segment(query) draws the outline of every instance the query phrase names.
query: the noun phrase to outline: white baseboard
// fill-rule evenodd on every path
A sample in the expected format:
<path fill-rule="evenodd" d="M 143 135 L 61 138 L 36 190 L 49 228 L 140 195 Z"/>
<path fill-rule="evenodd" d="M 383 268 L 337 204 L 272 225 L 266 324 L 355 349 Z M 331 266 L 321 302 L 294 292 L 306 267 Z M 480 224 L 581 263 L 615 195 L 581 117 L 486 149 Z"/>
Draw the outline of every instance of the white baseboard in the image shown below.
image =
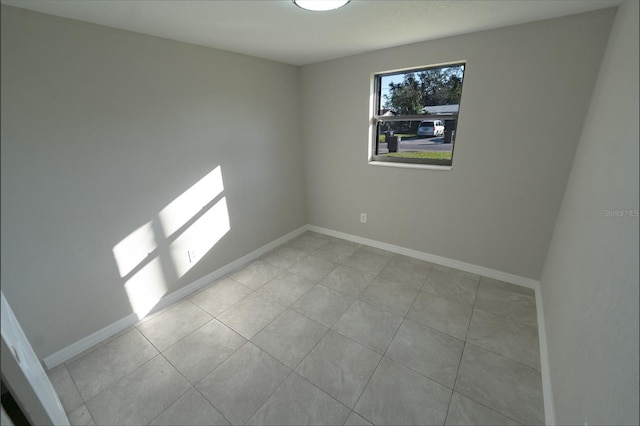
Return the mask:
<path fill-rule="evenodd" d="M 312 225 L 307 225 L 308 230 L 330 236 L 343 239 L 415 258 L 469 272 L 507 282 L 532 289 L 538 288 L 539 282 L 532 279 L 500 271 L 468 263 L 423 252 L 365 238 Z"/>
<path fill-rule="evenodd" d="M 138 321 L 137 315 L 133 313 L 121 319 L 116 321 L 101 329 L 44 358 L 43 361 L 47 370 L 53 368 L 112 336 L 133 325 Z"/>
<path fill-rule="evenodd" d="M 551 385 L 550 368 L 548 353 L 548 348 L 546 334 L 546 326 L 544 318 L 543 302 L 540 288 L 539 285 L 536 289 L 536 303 L 539 341 L 541 372 L 545 417 L 545 425 L 552 426 L 556 425 L 554 402 L 553 401 L 553 394 Z"/>
<path fill-rule="evenodd" d="M 148 313 L 147 317 L 165 308 L 186 297 L 207 285 L 238 269 L 264 254 L 296 237 L 307 230 L 307 225 L 304 225 L 242 257 L 171 293 L 164 296 L 153 309 Z M 42 359 L 46 369 L 51 369 L 124 330 L 129 327 L 137 324 L 141 321 L 136 314 L 132 313 L 52 354 Z"/>

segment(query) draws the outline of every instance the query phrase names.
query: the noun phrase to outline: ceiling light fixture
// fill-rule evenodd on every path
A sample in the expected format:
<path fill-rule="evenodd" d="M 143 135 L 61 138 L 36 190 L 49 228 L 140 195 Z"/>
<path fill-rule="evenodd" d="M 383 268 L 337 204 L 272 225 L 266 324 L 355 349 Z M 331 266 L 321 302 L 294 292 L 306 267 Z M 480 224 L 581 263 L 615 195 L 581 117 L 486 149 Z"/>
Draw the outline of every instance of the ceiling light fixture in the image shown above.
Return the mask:
<path fill-rule="evenodd" d="M 312 11 L 323 11 L 334 10 L 339 8 L 347 4 L 351 0 L 293 0 L 294 4 L 301 8 Z"/>

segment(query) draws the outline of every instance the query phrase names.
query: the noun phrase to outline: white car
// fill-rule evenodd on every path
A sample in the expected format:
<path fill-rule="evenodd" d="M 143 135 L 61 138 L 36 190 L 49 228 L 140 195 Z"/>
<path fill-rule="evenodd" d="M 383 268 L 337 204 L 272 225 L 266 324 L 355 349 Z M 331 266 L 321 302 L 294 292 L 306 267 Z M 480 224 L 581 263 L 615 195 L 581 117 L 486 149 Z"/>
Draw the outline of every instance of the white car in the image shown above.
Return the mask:
<path fill-rule="evenodd" d="M 417 134 L 419 136 L 439 136 L 444 135 L 445 128 L 443 120 L 425 120 L 419 123 Z"/>

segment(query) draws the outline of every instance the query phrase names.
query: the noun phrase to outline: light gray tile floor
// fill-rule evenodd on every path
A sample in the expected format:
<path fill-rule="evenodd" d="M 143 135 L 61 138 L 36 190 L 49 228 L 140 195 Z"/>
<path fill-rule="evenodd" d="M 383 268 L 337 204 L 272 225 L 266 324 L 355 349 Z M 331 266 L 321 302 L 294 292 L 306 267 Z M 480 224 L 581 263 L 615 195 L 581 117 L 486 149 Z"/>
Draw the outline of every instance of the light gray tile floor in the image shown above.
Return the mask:
<path fill-rule="evenodd" d="M 407 425 L 542 424 L 544 420 L 535 294 L 532 290 L 496 280 L 315 233 L 307 232 L 250 264 L 48 372 L 72 425 L 126 425 L 130 424 L 179 425 L 307 424 L 320 425 Z"/>

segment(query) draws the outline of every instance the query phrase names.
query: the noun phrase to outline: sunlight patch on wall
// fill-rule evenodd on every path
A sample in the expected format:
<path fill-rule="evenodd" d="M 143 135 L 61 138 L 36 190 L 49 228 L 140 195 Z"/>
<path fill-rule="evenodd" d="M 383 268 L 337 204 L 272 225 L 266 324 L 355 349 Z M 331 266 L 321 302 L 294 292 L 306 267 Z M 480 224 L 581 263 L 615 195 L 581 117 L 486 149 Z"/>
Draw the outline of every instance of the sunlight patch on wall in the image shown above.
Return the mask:
<path fill-rule="evenodd" d="M 227 205 L 225 196 L 212 207 L 188 228 L 171 244 L 170 249 L 171 254 L 178 276 L 181 277 L 197 263 L 230 229 L 230 224 Z"/>
<path fill-rule="evenodd" d="M 150 312 L 166 292 L 166 286 L 160 262 L 157 256 L 157 244 L 152 222 L 148 222 L 131 233 L 121 241 L 112 249 L 121 277 L 126 279 L 124 286 L 131 305 L 134 312 L 140 319 Z"/>
<path fill-rule="evenodd" d="M 191 219 L 224 190 L 221 171 L 221 167 L 219 166 L 212 171 L 180 195 L 162 210 L 159 215 L 165 235 L 170 236 Z"/>
<path fill-rule="evenodd" d="M 157 247 L 154 233 L 152 223 L 148 222 L 131 233 L 113 248 L 114 255 L 121 277 L 125 277 L 128 274 L 154 251 Z"/>
<path fill-rule="evenodd" d="M 129 279 L 124 286 L 131 305 L 135 314 L 141 319 L 147 315 L 166 293 L 166 285 L 159 257 L 152 260 Z"/>
<path fill-rule="evenodd" d="M 172 201 L 149 222 L 136 229 L 114 246 L 113 253 L 128 297 L 134 313 L 141 319 L 149 313 L 167 292 L 167 283 L 182 277 L 202 259 L 230 229 L 230 222 L 226 197 L 222 197 L 213 204 L 224 190 L 221 167 L 218 166 Z"/>

